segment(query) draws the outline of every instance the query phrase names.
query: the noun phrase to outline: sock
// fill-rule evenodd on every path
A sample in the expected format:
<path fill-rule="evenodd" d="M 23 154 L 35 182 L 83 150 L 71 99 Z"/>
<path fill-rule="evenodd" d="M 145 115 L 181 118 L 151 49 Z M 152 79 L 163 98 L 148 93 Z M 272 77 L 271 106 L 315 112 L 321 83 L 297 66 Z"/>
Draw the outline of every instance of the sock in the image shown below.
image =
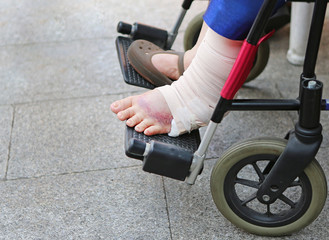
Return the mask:
<path fill-rule="evenodd" d="M 179 79 L 172 84 L 157 88 L 161 92 L 165 99 L 173 116 L 169 136 L 178 136 L 182 134 L 207 125 L 209 122 L 214 109 L 220 97 L 220 92 L 231 70 L 242 45 L 242 41 L 231 40 L 221 36 L 209 28 L 208 29 L 203 39 L 194 58 L 190 65 Z"/>

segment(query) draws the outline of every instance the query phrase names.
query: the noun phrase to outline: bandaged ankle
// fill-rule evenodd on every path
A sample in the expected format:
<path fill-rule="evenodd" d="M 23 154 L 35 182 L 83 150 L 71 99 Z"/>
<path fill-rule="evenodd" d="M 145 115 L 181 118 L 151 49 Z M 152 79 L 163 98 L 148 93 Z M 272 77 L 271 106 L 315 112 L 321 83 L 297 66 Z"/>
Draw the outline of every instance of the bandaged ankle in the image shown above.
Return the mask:
<path fill-rule="evenodd" d="M 242 45 L 242 41 L 238 41 L 227 39 L 219 35 L 209 28 L 191 64 L 180 78 L 171 85 L 157 88 L 163 95 L 173 116 L 171 130 L 169 136 L 177 136 L 186 132 L 189 132 L 200 127 L 208 124 L 215 106 L 219 99 L 221 90 L 228 76 Z"/>

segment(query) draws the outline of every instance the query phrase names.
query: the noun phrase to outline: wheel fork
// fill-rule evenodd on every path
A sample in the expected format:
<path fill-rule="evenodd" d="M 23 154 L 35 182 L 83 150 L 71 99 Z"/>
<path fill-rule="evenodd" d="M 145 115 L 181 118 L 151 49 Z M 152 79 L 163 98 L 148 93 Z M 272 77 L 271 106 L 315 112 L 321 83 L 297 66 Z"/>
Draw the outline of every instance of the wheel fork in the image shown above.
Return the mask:
<path fill-rule="evenodd" d="M 322 127 L 319 121 L 321 108 L 322 86 L 323 88 L 322 82 L 315 80 L 303 80 L 301 84 L 301 97 L 299 121 L 295 126 L 295 130 L 290 133 L 287 145 L 283 153 L 282 153 L 257 192 L 257 197 L 259 201 L 265 204 L 272 204 L 281 195 L 304 170 L 307 166 L 314 158 L 317 153 L 322 142 Z"/>

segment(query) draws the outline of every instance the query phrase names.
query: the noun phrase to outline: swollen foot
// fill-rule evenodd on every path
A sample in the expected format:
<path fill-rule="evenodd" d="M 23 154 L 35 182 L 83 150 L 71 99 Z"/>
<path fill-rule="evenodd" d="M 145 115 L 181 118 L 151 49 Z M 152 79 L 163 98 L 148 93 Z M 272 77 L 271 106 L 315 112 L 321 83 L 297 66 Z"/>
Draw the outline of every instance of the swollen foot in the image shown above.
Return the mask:
<path fill-rule="evenodd" d="M 219 99 L 221 90 L 230 72 L 242 45 L 242 41 L 236 41 L 224 38 L 210 29 L 209 28 L 206 34 L 198 49 L 197 53 L 190 65 L 179 79 L 170 85 L 163 86 L 141 95 L 131 97 L 115 102 L 111 105 L 111 110 L 115 113 L 121 121 L 127 120 L 126 124 L 131 127 L 135 127 L 136 131 L 149 135 L 168 133 L 169 136 L 178 136 L 208 124 L 212 113 Z"/>
<path fill-rule="evenodd" d="M 146 135 L 150 135 L 161 134 L 169 133 L 171 129 L 171 122 L 173 118 L 169 108 L 164 98 L 160 92 L 156 90 L 149 91 L 141 95 L 133 96 L 117 101 L 111 104 L 111 109 L 117 116 L 119 120 L 123 121 L 127 120 L 126 123 L 128 127 L 135 127 L 136 132 L 142 132 Z"/>

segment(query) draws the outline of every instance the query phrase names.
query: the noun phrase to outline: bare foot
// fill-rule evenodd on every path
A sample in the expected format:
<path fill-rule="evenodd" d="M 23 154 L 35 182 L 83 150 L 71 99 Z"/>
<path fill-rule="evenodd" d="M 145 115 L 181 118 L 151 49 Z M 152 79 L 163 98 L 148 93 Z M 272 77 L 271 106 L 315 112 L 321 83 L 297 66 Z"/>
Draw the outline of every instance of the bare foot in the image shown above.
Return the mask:
<path fill-rule="evenodd" d="M 158 70 L 163 74 L 171 79 L 176 80 L 181 76 L 179 72 L 178 65 L 178 57 L 177 55 L 162 53 L 164 54 L 161 53 L 153 55 L 151 60 L 154 67 Z M 195 55 L 195 50 L 189 50 L 185 52 L 184 57 L 184 69 L 187 69 L 193 59 Z"/>
<path fill-rule="evenodd" d="M 168 106 L 164 98 L 160 92 L 156 90 L 149 91 L 141 95 L 134 96 L 128 97 L 124 99 L 116 101 L 111 104 L 111 109 L 117 116 L 119 120 L 123 121 L 127 120 L 126 125 L 130 127 L 135 127 L 136 132 L 144 132 L 145 135 L 151 135 L 169 133 L 171 129 L 171 122 L 173 118 Z"/>

